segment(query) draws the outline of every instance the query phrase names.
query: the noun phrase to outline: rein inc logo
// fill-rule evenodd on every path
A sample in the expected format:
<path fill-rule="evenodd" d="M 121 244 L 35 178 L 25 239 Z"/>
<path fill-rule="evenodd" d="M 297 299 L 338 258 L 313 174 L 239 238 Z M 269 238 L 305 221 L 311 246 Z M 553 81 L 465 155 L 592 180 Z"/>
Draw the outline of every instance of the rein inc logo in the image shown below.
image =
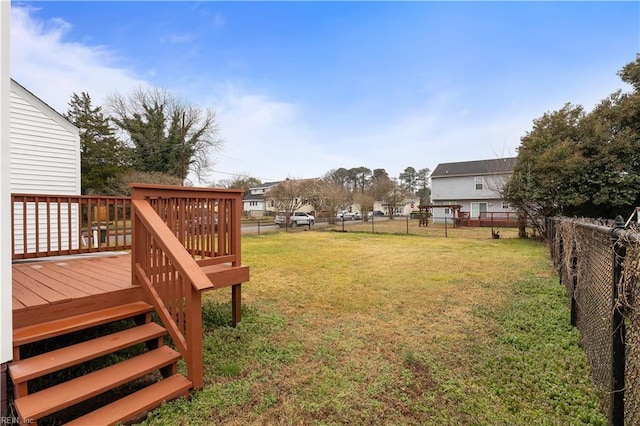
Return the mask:
<path fill-rule="evenodd" d="M 4 416 L 0 417 L 0 425 L 4 426 L 5 425 L 10 425 L 31 424 L 36 424 L 35 419 L 31 418 L 23 418 L 11 416 Z"/>

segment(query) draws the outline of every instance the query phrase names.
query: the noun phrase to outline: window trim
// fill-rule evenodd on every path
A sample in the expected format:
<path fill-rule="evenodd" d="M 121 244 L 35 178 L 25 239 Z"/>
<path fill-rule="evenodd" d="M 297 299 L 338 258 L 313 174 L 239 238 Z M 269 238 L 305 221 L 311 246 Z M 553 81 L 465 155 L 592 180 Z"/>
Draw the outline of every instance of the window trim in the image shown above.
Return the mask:
<path fill-rule="evenodd" d="M 484 190 L 484 182 L 485 184 L 484 177 L 482 176 L 477 176 L 475 177 L 474 178 L 474 186 L 475 190 Z"/>

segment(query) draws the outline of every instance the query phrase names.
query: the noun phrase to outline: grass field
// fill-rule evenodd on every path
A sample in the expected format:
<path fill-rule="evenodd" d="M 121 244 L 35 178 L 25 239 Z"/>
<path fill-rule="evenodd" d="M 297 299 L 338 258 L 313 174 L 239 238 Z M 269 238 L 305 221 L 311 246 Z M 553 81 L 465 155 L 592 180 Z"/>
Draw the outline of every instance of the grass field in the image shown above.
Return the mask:
<path fill-rule="evenodd" d="M 243 321 L 236 329 L 226 326 L 231 321 L 228 290 L 205 295 L 205 388 L 187 401 L 169 403 L 152 413 L 145 422 L 152 425 L 265 424 L 387 424 L 550 425 L 607 424 L 598 407 L 585 355 L 578 346 L 579 336 L 570 326 L 567 299 L 550 266 L 545 247 L 539 242 L 509 238 L 493 239 L 461 234 L 453 238 L 308 231 L 243 237 L 243 261 L 251 267 L 251 281 L 243 286 Z"/>

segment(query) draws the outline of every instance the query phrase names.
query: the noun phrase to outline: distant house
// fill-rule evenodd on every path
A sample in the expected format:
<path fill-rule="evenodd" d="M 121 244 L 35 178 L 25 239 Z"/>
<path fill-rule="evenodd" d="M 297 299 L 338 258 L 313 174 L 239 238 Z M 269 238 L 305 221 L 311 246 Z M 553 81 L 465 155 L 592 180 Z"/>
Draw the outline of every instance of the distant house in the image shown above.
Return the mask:
<path fill-rule="evenodd" d="M 263 217 L 269 212 L 273 210 L 266 199 L 266 195 L 269 190 L 281 182 L 265 182 L 264 184 L 250 188 L 248 192 L 245 195 L 243 201 L 243 209 L 245 213 L 251 217 Z"/>
<path fill-rule="evenodd" d="M 385 201 L 379 200 L 374 201 L 373 210 L 381 211 L 385 213 L 386 216 L 391 214 L 391 209 L 393 209 L 393 216 L 409 216 L 413 213 L 419 211 L 420 197 L 416 195 L 408 195 L 403 199 L 401 203 L 392 208 L 388 205 Z"/>
<path fill-rule="evenodd" d="M 278 181 L 265 183 L 259 186 L 253 187 L 245 194 L 243 201 L 243 209 L 245 214 L 251 217 L 261 217 L 269 215 L 275 215 L 278 209 L 274 205 L 273 201 L 269 200 L 268 193 L 271 189 L 284 181 Z M 314 207 L 309 204 L 304 204 L 296 210 L 307 212 L 313 212 Z M 315 179 L 303 179 L 299 181 L 313 180 Z"/>
<path fill-rule="evenodd" d="M 502 198 L 501 191 L 504 184 L 512 174 L 516 157 L 439 164 L 431 174 L 432 205 L 460 205 L 463 217 L 470 220 L 470 224 L 482 218 L 498 217 L 502 219 L 516 213 Z M 432 210 L 434 222 L 442 222 L 446 218 L 452 218 L 453 210 L 445 207 L 434 207 Z"/>
<path fill-rule="evenodd" d="M 79 129 L 59 113 L 11 78 L 10 86 L 9 119 L 10 123 L 9 138 L 9 146 L 10 192 L 14 194 L 68 195 L 79 195 L 81 191 L 81 174 Z M 47 213 L 44 200 L 37 205 L 33 202 L 14 204 L 15 219 L 13 231 L 16 244 L 15 253 L 24 253 L 24 241 L 28 251 L 34 251 L 36 244 L 35 235 L 38 228 L 40 235 L 50 234 L 51 239 L 43 238 L 38 244 L 44 250 L 49 242 L 57 244 L 59 234 L 63 247 L 75 246 L 79 244 L 78 225 L 71 229 L 57 229 L 58 223 L 77 223 L 79 211 L 78 204 L 62 205 L 61 211 L 54 210 Z M 26 218 L 26 239 L 24 235 L 23 218 Z"/>

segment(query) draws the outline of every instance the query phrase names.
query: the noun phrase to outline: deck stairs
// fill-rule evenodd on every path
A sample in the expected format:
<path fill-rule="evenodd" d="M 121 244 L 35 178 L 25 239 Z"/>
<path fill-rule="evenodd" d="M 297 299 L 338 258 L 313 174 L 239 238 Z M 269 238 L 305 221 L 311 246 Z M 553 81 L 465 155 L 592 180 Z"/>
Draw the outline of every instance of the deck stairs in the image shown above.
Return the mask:
<path fill-rule="evenodd" d="M 14 405 L 19 417 L 30 424 L 40 421 L 62 418 L 65 424 L 86 425 L 116 424 L 134 419 L 157 407 L 163 402 L 183 396 L 188 397 L 192 382 L 177 372 L 177 363 L 181 357 L 179 353 L 164 344 L 167 329 L 151 320 L 153 306 L 143 301 L 139 301 L 14 329 L 14 360 L 9 366 L 9 372 L 14 388 Z M 42 353 L 30 354 L 28 349 L 37 341 L 42 348 L 48 342 L 59 341 L 60 336 L 78 334 L 91 335 L 91 339 L 61 347 L 52 346 L 51 350 Z M 46 380 L 74 369 L 81 371 L 65 381 Z M 123 393 L 121 398 L 111 402 L 106 396 L 120 395 L 122 387 L 136 389 L 131 393 Z M 111 364 L 103 360 L 116 360 Z M 100 406 L 106 400 L 106 405 Z"/>

